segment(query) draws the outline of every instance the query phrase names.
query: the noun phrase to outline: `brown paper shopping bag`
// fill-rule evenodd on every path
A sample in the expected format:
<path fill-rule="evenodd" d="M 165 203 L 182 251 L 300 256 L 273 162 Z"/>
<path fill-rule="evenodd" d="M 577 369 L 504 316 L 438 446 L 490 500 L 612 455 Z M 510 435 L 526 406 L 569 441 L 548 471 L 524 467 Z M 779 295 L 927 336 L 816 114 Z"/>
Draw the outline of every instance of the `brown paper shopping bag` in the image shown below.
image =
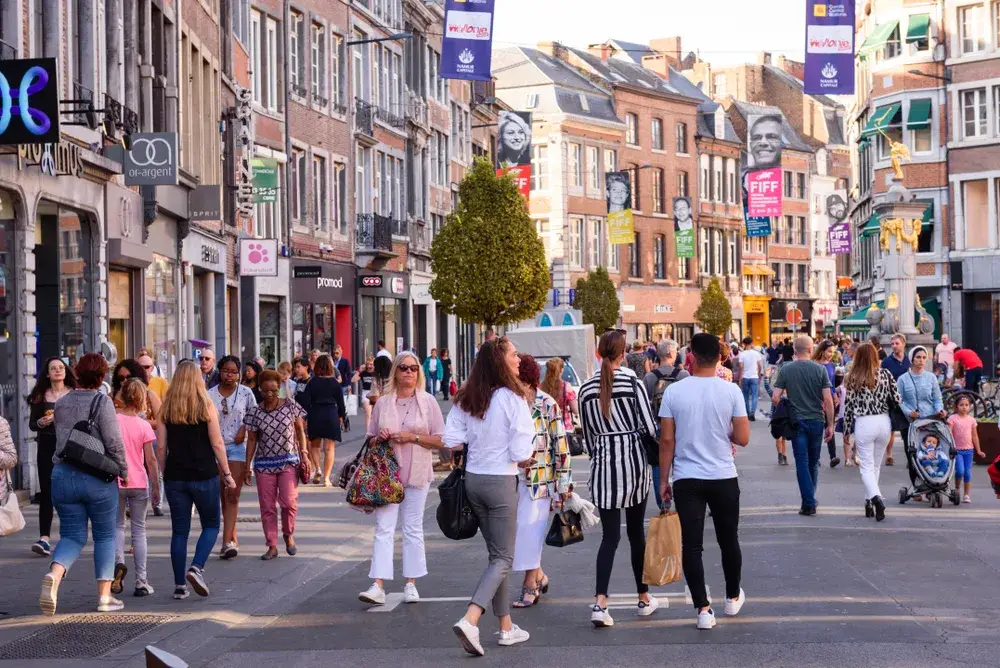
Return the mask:
<path fill-rule="evenodd" d="M 681 553 L 681 529 L 678 514 L 674 512 L 668 512 L 652 518 L 649 523 L 644 560 L 643 583 L 654 586 L 660 586 L 680 581 L 683 576 Z"/>

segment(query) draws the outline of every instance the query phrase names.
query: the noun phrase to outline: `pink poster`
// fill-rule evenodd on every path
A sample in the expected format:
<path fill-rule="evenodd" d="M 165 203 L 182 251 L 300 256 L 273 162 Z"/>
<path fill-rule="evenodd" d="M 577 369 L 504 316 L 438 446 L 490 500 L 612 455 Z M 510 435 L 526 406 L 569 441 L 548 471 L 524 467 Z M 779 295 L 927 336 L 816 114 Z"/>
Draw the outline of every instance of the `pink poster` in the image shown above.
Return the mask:
<path fill-rule="evenodd" d="M 780 216 L 782 212 L 782 170 L 778 168 L 748 172 L 747 176 L 748 216 Z"/>

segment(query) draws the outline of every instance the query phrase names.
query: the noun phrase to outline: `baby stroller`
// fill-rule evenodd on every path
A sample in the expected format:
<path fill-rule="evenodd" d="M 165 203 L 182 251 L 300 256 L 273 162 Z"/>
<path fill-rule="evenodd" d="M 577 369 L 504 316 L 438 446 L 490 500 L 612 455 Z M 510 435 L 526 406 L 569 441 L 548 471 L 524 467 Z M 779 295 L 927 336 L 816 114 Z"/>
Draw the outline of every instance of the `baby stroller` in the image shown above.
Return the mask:
<path fill-rule="evenodd" d="M 902 487 L 899 491 L 899 503 L 903 504 L 917 495 L 927 495 L 932 507 L 943 508 L 943 494 L 947 496 L 955 506 L 962 501 L 956 489 L 949 490 L 955 467 L 956 451 L 950 430 L 945 422 L 933 419 L 916 419 L 909 425 L 908 442 L 905 451 L 912 487 Z"/>

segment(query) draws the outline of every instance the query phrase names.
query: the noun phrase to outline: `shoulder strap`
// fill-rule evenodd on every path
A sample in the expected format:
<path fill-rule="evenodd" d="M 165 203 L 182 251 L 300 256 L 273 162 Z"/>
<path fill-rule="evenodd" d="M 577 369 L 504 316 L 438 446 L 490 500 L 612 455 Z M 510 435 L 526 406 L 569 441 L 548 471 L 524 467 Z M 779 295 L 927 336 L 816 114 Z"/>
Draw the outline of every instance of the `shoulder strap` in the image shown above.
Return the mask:
<path fill-rule="evenodd" d="M 89 425 L 95 425 L 100 408 L 100 402 L 103 395 L 98 391 L 91 404 L 89 412 L 88 421 Z"/>
<path fill-rule="evenodd" d="M 673 370 L 669 377 L 671 381 L 677 380 L 676 379 L 679 374 L 681 370 L 680 366 L 679 365 L 675 365 Z"/>
<path fill-rule="evenodd" d="M 661 380 L 666 376 L 662 371 L 661 367 L 657 367 L 651 372 L 657 377 L 657 381 Z M 677 367 L 675 365 L 675 370 L 672 376 L 676 374 Z"/>

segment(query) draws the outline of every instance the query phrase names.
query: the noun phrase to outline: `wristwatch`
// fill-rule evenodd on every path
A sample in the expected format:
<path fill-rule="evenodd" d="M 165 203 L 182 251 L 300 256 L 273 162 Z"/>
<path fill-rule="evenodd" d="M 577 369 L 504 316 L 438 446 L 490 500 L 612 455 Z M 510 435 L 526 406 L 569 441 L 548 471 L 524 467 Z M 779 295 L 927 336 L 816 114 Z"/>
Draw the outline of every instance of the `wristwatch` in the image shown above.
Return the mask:
<path fill-rule="evenodd" d="M 420 441 L 420 437 L 419 435 L 415 435 L 414 443 L 419 445 Z"/>

